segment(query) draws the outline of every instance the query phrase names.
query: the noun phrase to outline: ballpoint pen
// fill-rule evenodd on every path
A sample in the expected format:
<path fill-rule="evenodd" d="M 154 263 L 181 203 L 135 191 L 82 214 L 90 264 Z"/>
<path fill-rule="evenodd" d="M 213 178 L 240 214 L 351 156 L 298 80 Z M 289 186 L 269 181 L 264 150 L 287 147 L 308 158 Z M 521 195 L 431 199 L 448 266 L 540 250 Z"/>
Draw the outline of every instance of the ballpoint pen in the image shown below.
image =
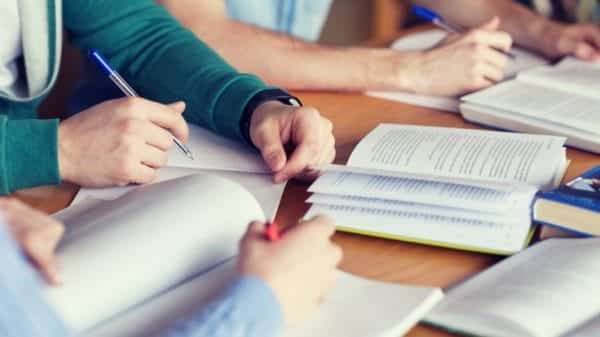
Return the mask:
<path fill-rule="evenodd" d="M 108 62 L 97 50 L 91 50 L 88 54 L 89 57 L 126 96 L 135 97 L 140 97 L 137 93 L 125 80 Z M 177 146 L 188 158 L 193 160 L 193 156 L 191 152 L 180 140 L 173 136 L 172 140 Z"/>
<path fill-rule="evenodd" d="M 448 32 L 458 34 L 463 32 L 464 30 L 449 23 L 444 20 L 442 16 L 426 8 L 417 6 L 412 8 L 412 12 L 419 17 L 443 29 Z M 512 59 L 516 59 L 516 55 L 510 52 L 491 47 L 494 49 L 504 54 Z"/>

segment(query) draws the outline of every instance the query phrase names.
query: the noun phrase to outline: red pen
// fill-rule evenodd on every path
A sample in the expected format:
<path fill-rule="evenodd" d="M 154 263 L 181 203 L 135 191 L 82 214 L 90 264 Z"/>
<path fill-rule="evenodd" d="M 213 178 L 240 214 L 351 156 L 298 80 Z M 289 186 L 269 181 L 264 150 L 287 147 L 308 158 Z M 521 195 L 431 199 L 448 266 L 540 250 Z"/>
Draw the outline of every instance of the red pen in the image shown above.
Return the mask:
<path fill-rule="evenodd" d="M 267 237 L 269 241 L 274 242 L 279 240 L 280 238 L 280 233 L 278 224 L 276 222 L 272 221 L 273 222 L 267 222 L 266 225 L 266 237 Z"/>

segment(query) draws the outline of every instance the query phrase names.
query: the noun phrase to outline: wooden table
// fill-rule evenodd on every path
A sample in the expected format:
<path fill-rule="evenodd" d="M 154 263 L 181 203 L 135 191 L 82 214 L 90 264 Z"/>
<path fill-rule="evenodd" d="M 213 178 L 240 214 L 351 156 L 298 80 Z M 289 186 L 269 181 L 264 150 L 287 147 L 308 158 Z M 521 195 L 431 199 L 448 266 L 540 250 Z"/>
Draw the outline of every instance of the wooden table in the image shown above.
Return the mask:
<path fill-rule="evenodd" d="M 381 280 L 447 288 L 472 276 L 498 261 L 497 257 L 486 255 L 425 246 L 341 233 L 335 235 L 335 240 L 343 247 L 345 255 L 342 265 L 342 269 L 362 276 Z M 457 115 L 368 97 L 358 94 L 308 93 L 296 93 L 306 104 L 318 107 L 322 113 L 333 121 L 337 143 L 337 162 L 344 163 L 359 140 L 378 124 L 383 122 L 473 128 L 479 128 L 464 121 Z M 54 212 L 68 205 L 77 191 L 77 187 L 70 185 L 63 185 L 19 192 L 14 194 L 33 206 L 48 212 Z M 295 222 L 308 209 L 304 201 L 308 197 L 307 186 L 297 182 L 291 182 L 286 189 L 277 218 L 279 222 L 285 225 Z M 570 179 L 594 166 L 600 165 L 600 156 L 569 149 L 568 155 L 572 162 L 565 179 Z M 452 335 L 420 324 L 407 335 L 411 337 L 439 337 Z"/>

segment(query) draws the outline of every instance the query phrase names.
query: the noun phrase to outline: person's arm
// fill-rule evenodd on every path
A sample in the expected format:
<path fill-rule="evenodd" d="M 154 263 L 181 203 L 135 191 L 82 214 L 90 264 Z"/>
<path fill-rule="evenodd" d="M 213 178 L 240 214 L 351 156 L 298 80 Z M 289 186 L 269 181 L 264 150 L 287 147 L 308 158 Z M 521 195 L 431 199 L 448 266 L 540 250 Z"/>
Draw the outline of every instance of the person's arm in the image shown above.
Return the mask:
<path fill-rule="evenodd" d="M 494 78 L 498 71 L 491 71 L 485 64 L 500 68 L 498 57 L 490 56 L 490 53 L 475 56 L 475 50 L 458 44 L 446 47 L 453 50 L 439 50 L 423 53 L 399 52 L 385 49 L 350 47 L 331 47 L 303 41 L 289 36 L 235 21 L 226 15 L 225 1 L 161 0 L 159 2 L 164 6 L 184 25 L 204 40 L 230 62 L 243 71 L 258 73 L 267 83 L 292 89 L 355 91 L 376 90 L 393 90 L 419 93 L 423 94 L 458 95 L 489 84 L 484 78 Z M 484 46 L 487 42 L 483 39 L 467 41 Z M 504 48 L 506 44 L 503 40 L 497 47 Z"/>
<path fill-rule="evenodd" d="M 513 1 L 464 0 L 448 1 L 424 0 L 410 0 L 415 4 L 428 7 L 441 13 L 448 21 L 468 27 L 475 27 L 495 16 L 501 19 L 501 29 L 509 33 L 517 44 L 541 53 L 549 57 L 559 57 L 569 55 L 574 55 L 583 59 L 592 60 L 600 57 L 600 29 L 595 25 L 562 24 L 548 19 Z"/>

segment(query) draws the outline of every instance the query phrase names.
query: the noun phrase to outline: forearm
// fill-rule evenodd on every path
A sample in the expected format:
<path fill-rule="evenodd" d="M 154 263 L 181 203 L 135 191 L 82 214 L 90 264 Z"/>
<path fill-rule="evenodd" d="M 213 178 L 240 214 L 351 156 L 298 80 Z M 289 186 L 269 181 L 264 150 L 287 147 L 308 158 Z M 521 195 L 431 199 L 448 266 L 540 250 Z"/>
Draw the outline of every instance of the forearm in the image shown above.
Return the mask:
<path fill-rule="evenodd" d="M 275 337 L 279 335 L 283 321 L 281 309 L 278 302 L 270 288 L 260 279 L 253 277 L 240 277 L 231 285 L 227 291 L 210 305 L 203 309 L 191 319 L 183 321 L 166 332 L 160 337 Z"/>
<path fill-rule="evenodd" d="M 410 90 L 410 81 L 396 76 L 399 68 L 410 61 L 404 59 L 402 54 L 385 49 L 329 47 L 307 42 L 282 34 L 273 32 L 226 18 L 210 19 L 199 5 L 178 5 L 174 2 L 172 6 L 166 6 L 178 20 L 214 49 L 229 62 L 242 72 L 255 73 L 269 84 L 293 89 L 361 91 L 368 90 Z"/>
<path fill-rule="evenodd" d="M 415 4 L 433 9 L 443 15 L 445 19 L 453 23 L 462 25 L 469 28 L 479 26 L 497 15 L 501 20 L 501 25 L 500 29 L 509 33 L 513 38 L 516 44 L 542 52 L 541 38 L 547 28 L 555 24 L 551 21 L 533 12 L 527 8 L 513 1 L 501 0 L 490 1 L 486 0 L 463 0 L 447 1 L 425 0 L 410 0 Z"/>

